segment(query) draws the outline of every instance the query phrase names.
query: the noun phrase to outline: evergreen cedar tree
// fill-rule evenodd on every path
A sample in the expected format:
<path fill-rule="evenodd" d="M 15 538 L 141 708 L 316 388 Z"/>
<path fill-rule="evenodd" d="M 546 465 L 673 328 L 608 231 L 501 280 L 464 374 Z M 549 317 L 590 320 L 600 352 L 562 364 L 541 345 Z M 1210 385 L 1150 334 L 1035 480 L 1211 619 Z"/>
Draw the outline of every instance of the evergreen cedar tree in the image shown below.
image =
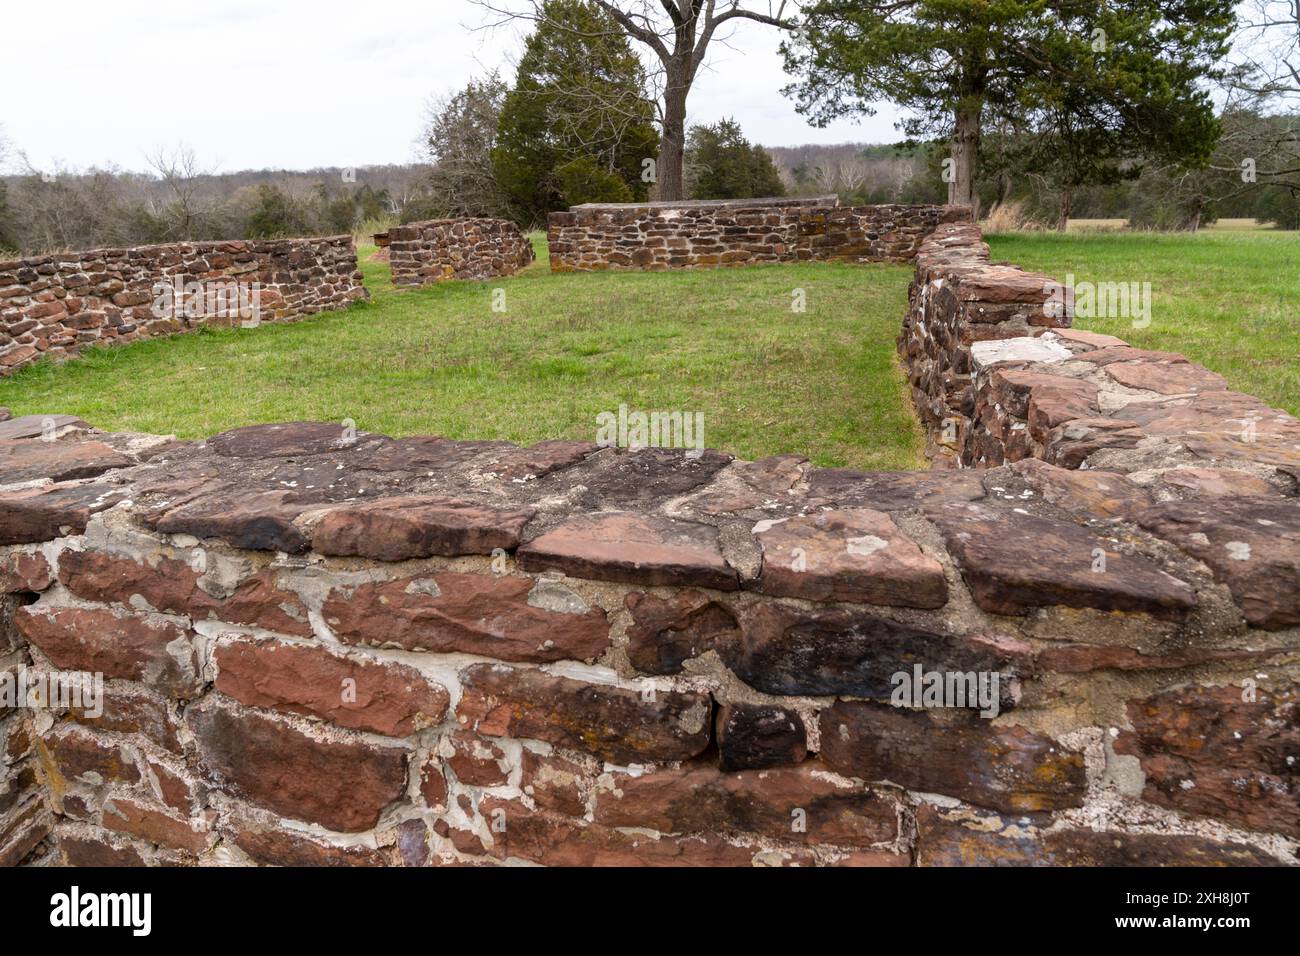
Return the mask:
<path fill-rule="evenodd" d="M 1000 117 L 1035 117 L 1054 148 L 1035 153 L 1036 162 L 1055 164 L 1063 182 L 1076 185 L 1113 175 L 1125 157 L 1144 152 L 1199 167 L 1209 161 L 1220 131 L 1204 80 L 1218 78 L 1235 21 L 1233 0 L 902 0 L 874 4 L 859 0 L 817 0 L 804 8 L 799 29 L 782 45 L 788 71 L 797 78 L 785 92 L 795 97 L 799 111 L 821 126 L 841 116 L 873 113 L 871 103 L 887 99 L 910 113 L 903 130 L 912 138 L 945 137 L 951 140 L 951 176 L 947 201 L 978 207 L 976 190 L 982 129 Z"/>

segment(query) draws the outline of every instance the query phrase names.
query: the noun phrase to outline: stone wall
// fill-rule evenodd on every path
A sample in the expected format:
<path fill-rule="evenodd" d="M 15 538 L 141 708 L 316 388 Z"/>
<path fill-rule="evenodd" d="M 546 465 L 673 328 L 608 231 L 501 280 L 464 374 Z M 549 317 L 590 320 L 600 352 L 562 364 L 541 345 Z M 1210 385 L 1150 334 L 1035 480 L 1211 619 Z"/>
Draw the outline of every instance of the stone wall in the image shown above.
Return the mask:
<path fill-rule="evenodd" d="M 450 279 L 477 280 L 513 275 L 534 261 L 535 253 L 529 240 L 508 220 L 481 218 L 461 218 L 426 221 L 391 228 L 388 233 L 393 282 L 398 285 L 421 285 Z"/>
<path fill-rule="evenodd" d="M 589 204 L 550 214 L 548 237 L 552 272 L 735 266 L 768 262 L 835 261 L 856 263 L 912 260 L 922 240 L 940 224 L 971 219 L 968 206 L 896 205 L 842 207 L 834 196 L 811 199 L 763 199 L 635 204 Z"/>
<path fill-rule="evenodd" d="M 45 356 L 68 357 L 91 345 L 107 345 L 187 331 L 204 324 L 230 325 L 243 319 L 221 300 L 202 297 L 180 297 L 181 308 L 156 309 L 160 294 L 154 284 L 201 283 L 212 290 L 228 283 L 259 286 L 259 321 L 281 321 L 338 308 L 366 297 L 350 235 L 323 238 L 185 243 L 64 253 L 0 262 L 0 376 Z"/>
<path fill-rule="evenodd" d="M 4 640 L 26 644 L 36 671 L 97 670 L 107 678 L 104 712 L 37 712 L 35 748 L 48 794 L 54 852 L 66 863 L 234 863 L 411 866 L 516 862 L 581 865 L 1295 864 L 1300 831 L 1296 759 L 1300 754 L 1300 503 L 1291 466 L 1210 458 L 1139 471 L 1068 470 L 1033 457 L 983 470 L 881 473 L 816 468 L 792 455 L 745 463 L 718 452 L 622 451 L 569 440 L 533 445 L 387 437 L 313 423 L 251 426 L 196 443 L 101 432 L 67 419 L 17 419 L 0 426 L 0 587 L 10 595 Z M 896 674 L 997 674 L 988 710 L 891 707 Z"/>

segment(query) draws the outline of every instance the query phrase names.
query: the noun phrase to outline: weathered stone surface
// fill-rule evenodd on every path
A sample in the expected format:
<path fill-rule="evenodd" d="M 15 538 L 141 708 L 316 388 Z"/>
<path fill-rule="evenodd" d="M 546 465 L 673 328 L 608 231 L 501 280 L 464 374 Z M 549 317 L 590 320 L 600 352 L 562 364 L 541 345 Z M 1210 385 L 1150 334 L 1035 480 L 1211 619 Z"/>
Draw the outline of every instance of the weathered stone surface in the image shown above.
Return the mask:
<path fill-rule="evenodd" d="M 182 747 L 178 733 L 179 722 L 166 698 L 145 688 L 127 684 L 107 683 L 105 687 L 99 714 L 93 717 L 85 708 L 72 708 L 68 716 L 78 723 L 93 729 L 138 736 L 172 752 L 182 752 Z"/>
<path fill-rule="evenodd" d="M 511 448 L 492 461 L 488 467 L 503 480 L 514 483 L 530 482 L 579 463 L 600 448 L 593 442 L 558 440 L 548 440 L 523 448 Z"/>
<path fill-rule="evenodd" d="M 549 585 L 526 578 L 445 572 L 425 577 L 400 578 L 394 581 L 337 587 L 328 593 L 322 611 L 326 622 L 339 641 L 372 646 L 395 646 L 413 650 L 474 653 L 509 661 L 593 660 L 608 647 L 608 625 L 604 611 L 587 607 L 575 593 L 560 602 Z"/>
<path fill-rule="evenodd" d="M 1174 489 L 1191 497 L 1278 497 L 1279 493 L 1269 482 L 1242 471 L 1210 468 L 1180 467 L 1162 472 L 1159 477 L 1160 484 L 1170 489 Z"/>
<path fill-rule="evenodd" d="M 484 735 L 532 738 L 586 751 L 616 763 L 685 760 L 703 751 L 710 741 L 712 709 L 709 694 L 656 690 L 652 696 L 637 689 L 590 683 L 534 670 L 479 663 L 461 672 L 463 695 L 456 712 L 461 725 Z"/>
<path fill-rule="evenodd" d="M 941 531 L 977 604 L 988 612 L 1011 615 L 1021 614 L 1033 607 L 1060 605 L 1112 611 L 1138 611 L 1165 618 L 1180 618 L 1198 604 L 1194 590 L 1143 556 L 1118 552 L 1112 542 L 1072 523 L 1039 517 L 1008 508 L 977 504 L 937 507 L 927 513 Z M 1105 556 L 1105 571 L 1096 571 L 1099 553 Z"/>
<path fill-rule="evenodd" d="M 715 735 L 719 752 L 719 767 L 722 771 L 755 770 L 800 763 L 807 757 L 807 734 L 802 717 L 795 711 L 773 705 L 736 703 L 722 705 L 717 712 Z"/>
<path fill-rule="evenodd" d="M 1013 419 L 1024 420 L 1039 435 L 1072 420 L 1088 418 L 1095 414 L 1098 388 L 1095 384 L 1067 376 L 1015 369 L 999 369 L 992 374 L 990 389 L 994 396 L 1006 405 Z"/>
<path fill-rule="evenodd" d="M 972 501 L 985 498 L 985 490 L 979 476 L 971 471 L 940 473 L 924 472 L 893 472 L 871 473 L 840 469 L 817 469 L 809 477 L 809 500 L 816 502 L 824 501 L 846 507 L 863 507 L 888 512 L 919 508 L 922 502 L 932 500 Z"/>
<path fill-rule="evenodd" d="M 154 524 L 156 530 L 164 533 L 185 534 L 200 538 L 218 538 L 240 548 L 300 553 L 308 549 L 310 542 L 306 534 L 293 522 L 312 506 L 291 501 L 293 494 L 282 490 L 256 493 L 205 496 L 162 514 Z"/>
<path fill-rule="evenodd" d="M 928 608 L 941 607 L 948 599 L 942 566 L 902 533 L 886 514 L 868 509 L 846 509 L 758 523 L 752 531 L 762 547 L 763 565 L 755 588 L 767 594 L 818 601 L 863 603 Z"/>
<path fill-rule="evenodd" d="M 449 735 L 445 738 L 447 754 L 445 760 L 460 782 L 471 786 L 491 787 L 504 785 L 508 781 L 510 767 L 504 751 L 489 739 L 461 731 Z"/>
<path fill-rule="evenodd" d="M 521 569 L 532 571 L 558 570 L 576 577 L 646 585 L 678 585 L 708 587 L 720 590 L 735 590 L 738 586 L 736 572 L 728 565 L 719 548 L 717 530 L 708 525 L 660 516 L 616 512 L 571 519 L 522 546 L 517 553 Z"/>
<path fill-rule="evenodd" d="M 1216 841 L 1193 835 L 1069 829 L 1042 833 L 1018 820 L 922 805 L 917 810 L 917 866 L 1012 866 L 1035 865 L 1077 866 L 1279 866 L 1281 861 L 1246 844 Z"/>
<path fill-rule="evenodd" d="M 1135 520 L 1152 533 L 1172 542 L 1210 567 L 1216 578 L 1225 583 L 1249 624 L 1271 630 L 1300 624 L 1300 503 L 1286 499 L 1249 498 L 1231 499 L 1218 498 L 1204 501 L 1170 502 L 1155 505 L 1139 513 Z"/>
<path fill-rule="evenodd" d="M 522 770 L 520 786 L 524 793 L 534 801 L 539 808 L 575 817 L 585 816 L 587 808 L 587 795 L 592 786 L 589 776 L 581 765 L 574 761 L 554 753 L 544 756 L 527 749 L 522 752 Z"/>
<path fill-rule="evenodd" d="M 488 854 L 499 859 L 518 859 L 554 867 L 750 866 L 757 851 L 751 848 L 734 845 L 712 834 L 674 837 L 625 832 L 596 824 L 584 824 L 567 817 L 529 810 L 522 802 L 486 797 L 479 802 L 479 811 L 485 818 L 500 821 L 501 830 L 491 833 L 491 846 L 483 846 L 475 836 L 474 845 L 462 844 L 462 851 Z"/>
<path fill-rule="evenodd" d="M 448 806 L 448 788 L 445 776 L 442 771 L 441 759 L 433 754 L 420 769 L 419 786 L 420 792 L 427 806 L 437 810 L 446 810 Z"/>
<path fill-rule="evenodd" d="M 971 359 L 975 368 L 985 368 L 1001 364 L 1042 363 L 1060 362 L 1071 358 L 1071 352 L 1060 344 L 1038 337 L 1029 336 L 976 342 L 971 345 Z"/>
<path fill-rule="evenodd" d="M 1222 377 L 1200 366 L 1190 364 L 1184 360 L 1173 363 L 1149 362 L 1132 362 L 1110 363 L 1105 366 L 1106 374 L 1120 384 L 1130 388 L 1154 391 L 1164 395 L 1173 395 L 1226 389 L 1227 385 Z"/>
<path fill-rule="evenodd" d="M 128 556 L 94 551 L 66 550 L 59 558 L 59 580 L 73 593 L 88 600 L 135 606 L 133 598 L 141 598 L 158 611 L 185 615 L 197 620 L 218 620 L 234 624 L 247 624 L 290 635 L 308 636 L 312 634 L 307 609 L 297 594 L 281 586 L 274 572 L 262 571 L 243 579 L 232 587 L 214 583 L 181 559 L 159 558 L 152 562 L 140 561 Z"/>
<path fill-rule="evenodd" d="M 186 722 L 195 735 L 201 765 L 216 785 L 223 786 L 272 811 L 342 832 L 356 832 L 373 828 L 383 810 L 406 790 L 406 751 L 395 747 L 378 747 L 352 735 L 310 735 L 294 725 L 208 697 L 186 713 Z"/>
<path fill-rule="evenodd" d="M 0 594 L 22 592 L 37 592 L 45 590 L 53 581 L 53 573 L 44 555 L 39 552 L 12 551 L 8 553 L 0 553 Z"/>
<path fill-rule="evenodd" d="M 871 781 L 889 781 L 914 790 L 943 794 L 1007 813 L 1050 811 L 1082 804 L 1085 784 L 1083 755 L 1022 727 L 994 727 L 976 718 L 940 722 L 927 714 L 863 702 L 839 701 L 821 713 L 821 757 L 830 767 L 843 774 Z"/>
<path fill-rule="evenodd" d="M 302 457 L 346 450 L 355 447 L 361 435 L 338 424 L 321 422 L 290 422 L 284 423 L 254 425 L 230 430 L 209 438 L 205 443 L 215 454 L 225 457 L 258 459 Z"/>
<path fill-rule="evenodd" d="M 627 629 L 627 654 L 633 665 L 642 672 L 660 675 L 680 674 L 684 662 L 715 647 L 720 639 L 735 632 L 737 625 L 732 612 L 700 591 L 684 590 L 663 598 L 643 592 L 631 592 L 623 600 L 633 618 Z"/>
<path fill-rule="evenodd" d="M 69 534 L 79 534 L 84 531 L 92 514 L 110 507 L 125 497 L 124 493 L 109 486 L 89 484 L 68 486 L 53 486 L 0 495 L 0 545 L 34 543 L 53 540 Z"/>
<path fill-rule="evenodd" d="M 102 839 L 94 839 L 66 834 L 59 834 L 57 844 L 65 865 L 72 867 L 116 868 L 131 867 L 142 867 L 146 865 L 144 859 L 136 848 L 127 843 L 118 844 Z"/>
<path fill-rule="evenodd" d="M 1124 341 L 1114 336 L 1092 332 L 1075 328 L 1059 328 L 1054 330 L 1057 337 L 1068 342 L 1081 344 L 1094 348 L 1106 348 L 1114 346 L 1122 346 L 1127 345 Z"/>
<path fill-rule="evenodd" d="M 214 835 L 204 828 L 195 829 L 189 820 L 180 819 L 162 810 L 125 797 L 116 796 L 104 803 L 102 818 L 105 828 L 126 834 L 153 844 L 197 855 L 207 849 L 214 840 Z"/>
<path fill-rule="evenodd" d="M 801 843 L 868 846 L 893 840 L 898 830 L 896 805 L 845 780 L 837 780 L 815 761 L 797 767 L 724 773 L 711 766 L 687 766 L 677 769 L 665 769 L 634 777 L 616 777 L 611 788 L 599 790 L 595 807 L 595 821 L 609 826 L 647 828 L 670 834 L 747 832 Z"/>
<path fill-rule="evenodd" d="M 1114 742 L 1115 752 L 1139 757 L 1145 778 L 1144 799 L 1182 812 L 1228 821 L 1241 827 L 1300 836 L 1300 687 L 1290 685 L 1271 691 L 1229 686 L 1191 686 L 1128 702 L 1127 713 L 1133 729 L 1123 731 Z"/>
<path fill-rule="evenodd" d="M 1103 519 L 1129 518 L 1142 508 L 1151 504 L 1151 497 L 1146 490 L 1117 473 L 1094 470 L 1073 470 L 1057 467 L 1037 459 L 1025 459 L 1012 464 L 1012 470 L 1048 502 L 1069 511 L 1086 512 Z"/>
<path fill-rule="evenodd" d="M 21 633 L 60 669 L 103 673 L 106 677 L 140 681 L 168 695 L 184 699 L 198 695 L 203 685 L 199 660 L 188 631 L 170 620 L 101 608 L 31 606 L 20 609 L 15 619 Z"/>
<path fill-rule="evenodd" d="M 765 693 L 780 695 L 849 695 L 887 700 L 893 689 L 892 674 L 911 671 L 915 664 L 922 664 L 926 670 L 963 671 L 1002 670 L 1027 657 L 1028 647 L 1023 642 L 990 640 L 925 631 L 868 612 L 840 608 L 811 611 L 773 604 L 757 604 L 741 615 L 741 638 L 727 642 L 719 649 L 724 662 L 746 683 Z"/>
<path fill-rule="evenodd" d="M 1050 646 L 1040 651 L 1035 658 L 1038 667 L 1043 671 L 1061 673 L 1081 673 L 1105 669 L 1129 671 L 1177 669 L 1215 662 L 1245 661 L 1268 658 L 1274 651 L 1184 645 L 1180 646 L 1162 645 L 1150 651 L 1141 651 L 1126 646 L 1070 643 Z"/>
<path fill-rule="evenodd" d="M 568 494 L 575 485 L 581 485 L 588 490 L 582 502 L 590 512 L 618 509 L 639 513 L 652 511 L 664 502 L 687 494 L 708 484 L 719 472 L 733 461 L 733 457 L 708 448 L 697 454 L 694 450 L 670 448 L 645 448 L 633 451 L 609 450 L 593 456 L 582 466 L 543 481 L 543 487 Z"/>
<path fill-rule="evenodd" d="M 131 466 L 132 460 L 104 443 L 97 441 L 63 441 L 15 440 L 0 442 L 0 484 L 12 484 L 46 478 L 56 481 L 66 481 L 95 477 L 111 470 Z"/>
<path fill-rule="evenodd" d="M 803 475 L 807 460 L 801 456 L 784 455 L 771 457 L 752 462 L 737 461 L 719 475 L 719 480 L 705 489 L 696 504 L 701 513 L 712 515 L 727 514 L 760 508 L 790 499 L 795 493 L 790 491 Z"/>
<path fill-rule="evenodd" d="M 364 846 L 337 846 L 318 842 L 303 835 L 292 834 L 265 826 L 261 826 L 241 820 L 230 826 L 222 828 L 222 834 L 258 864 L 281 867 L 375 867 L 387 865 L 381 853 Z"/>
<path fill-rule="evenodd" d="M 50 783 L 55 793 L 62 793 L 69 781 L 100 785 L 106 783 L 133 784 L 140 780 L 140 771 L 129 749 L 117 742 L 88 733 L 73 730 L 45 736 L 38 745 L 42 753 L 42 764 L 47 774 L 56 774 Z"/>
<path fill-rule="evenodd" d="M 1078 468 L 1096 452 L 1111 449 L 1133 449 L 1145 436 L 1137 422 L 1126 419 L 1087 417 L 1063 422 L 1053 428 L 1047 437 L 1045 451 L 1045 460 L 1067 469 Z"/>
<path fill-rule="evenodd" d="M 42 415 L 38 414 L 7 418 L 0 425 L 0 441 L 39 438 L 52 431 L 56 433 L 68 428 L 79 429 L 89 429 L 89 425 L 78 417 L 67 415 Z"/>
<path fill-rule="evenodd" d="M 1145 362 L 1155 364 L 1189 364 L 1185 357 L 1177 353 L 1141 349 L 1132 347 L 1125 343 L 1115 347 L 1105 348 L 1080 354 L 1075 358 L 1103 367 L 1122 362 Z"/>
<path fill-rule="evenodd" d="M 388 498 L 342 506 L 331 511 L 322 519 L 312 535 L 312 549 L 326 555 L 367 557 L 387 561 L 396 561 L 440 555 L 490 554 L 495 549 L 513 550 L 519 545 L 521 532 L 535 512 L 530 508 L 505 509 L 473 504 L 439 496 Z"/>
<path fill-rule="evenodd" d="M 247 705 L 322 718 L 342 727 L 363 730 L 394 737 L 405 737 L 419 729 L 439 723 L 446 715 L 450 697 L 446 688 L 424 677 L 417 669 L 389 661 L 377 661 L 331 653 L 320 647 L 270 640 L 239 639 L 223 641 L 213 652 L 218 670 L 214 689 Z"/>

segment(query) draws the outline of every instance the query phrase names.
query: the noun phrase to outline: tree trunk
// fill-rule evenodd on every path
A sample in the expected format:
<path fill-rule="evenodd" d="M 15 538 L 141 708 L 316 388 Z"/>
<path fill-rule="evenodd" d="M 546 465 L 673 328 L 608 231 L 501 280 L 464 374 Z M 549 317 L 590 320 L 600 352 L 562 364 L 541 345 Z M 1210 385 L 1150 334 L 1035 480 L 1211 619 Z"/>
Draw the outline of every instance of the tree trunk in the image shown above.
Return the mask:
<path fill-rule="evenodd" d="M 684 199 L 684 176 L 683 172 L 685 140 L 686 105 L 689 86 L 681 67 L 670 66 L 667 74 L 664 95 L 664 109 L 662 134 L 656 168 L 656 198 L 665 201 L 675 201 Z"/>
<path fill-rule="evenodd" d="M 1064 185 L 1061 189 L 1059 201 L 1057 227 L 1057 231 L 1066 232 L 1068 228 L 1068 222 L 1072 214 L 1073 200 L 1073 186 Z"/>
<path fill-rule="evenodd" d="M 952 144 L 954 165 L 953 178 L 949 184 L 948 197 L 949 204 L 968 205 L 972 208 L 972 214 L 978 220 L 979 204 L 976 192 L 976 182 L 982 101 L 974 97 L 969 97 L 958 106 L 955 130 Z"/>

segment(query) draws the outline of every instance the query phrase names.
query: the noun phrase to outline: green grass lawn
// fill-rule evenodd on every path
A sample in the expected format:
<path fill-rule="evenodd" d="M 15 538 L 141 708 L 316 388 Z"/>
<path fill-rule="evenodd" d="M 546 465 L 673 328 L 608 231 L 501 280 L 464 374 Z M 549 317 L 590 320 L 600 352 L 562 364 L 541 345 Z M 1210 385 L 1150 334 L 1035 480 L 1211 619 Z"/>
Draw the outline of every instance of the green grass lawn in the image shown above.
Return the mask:
<path fill-rule="evenodd" d="M 1134 328 L 1129 318 L 1078 318 L 1076 327 L 1116 335 L 1142 348 L 1179 352 L 1223 375 L 1234 389 L 1256 395 L 1276 407 L 1300 416 L 1300 234 L 1277 231 L 1224 230 L 1191 235 L 1148 233 L 1012 233 L 987 236 L 994 260 L 1008 260 L 1028 269 L 1047 273 L 1062 281 L 1069 272 L 1080 282 L 1151 282 L 1152 299 L 1151 320 L 1148 328 Z"/>
<path fill-rule="evenodd" d="M 629 409 L 703 412 L 705 444 L 749 458 L 779 453 L 803 453 L 819 464 L 878 469 L 922 468 L 922 440 L 895 357 L 894 342 L 905 309 L 908 266 L 817 264 L 690 272 L 550 275 L 543 236 L 537 236 L 539 261 L 517 277 L 484 283 L 455 282 L 416 290 L 394 290 L 386 265 L 367 261 L 374 248 L 361 248 L 362 265 L 373 300 L 344 311 L 257 329 L 219 329 L 86 352 L 79 361 L 31 366 L 0 382 L 0 403 L 17 414 L 70 413 L 101 427 L 198 437 L 250 423 L 303 419 L 355 421 L 358 428 L 392 435 L 435 434 L 464 439 L 508 439 L 522 444 L 550 438 L 595 439 L 597 413 Z M 792 291 L 806 291 L 806 313 L 792 312 Z M 506 313 L 493 312 L 493 289 L 505 289 Z"/>

